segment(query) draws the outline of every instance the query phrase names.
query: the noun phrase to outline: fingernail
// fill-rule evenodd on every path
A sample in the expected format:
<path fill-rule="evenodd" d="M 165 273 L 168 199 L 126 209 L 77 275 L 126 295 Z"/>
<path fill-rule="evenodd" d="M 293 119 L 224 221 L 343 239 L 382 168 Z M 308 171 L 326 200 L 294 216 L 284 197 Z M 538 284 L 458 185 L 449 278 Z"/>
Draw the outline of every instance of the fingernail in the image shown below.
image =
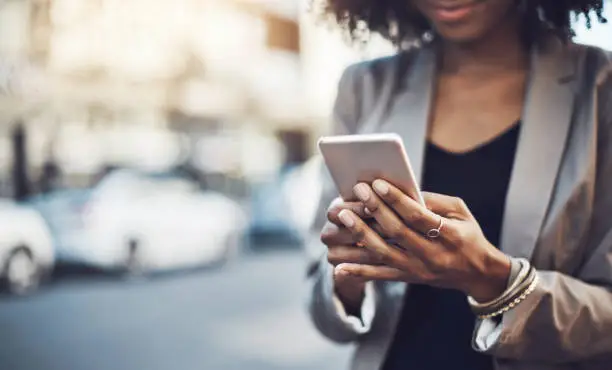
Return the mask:
<path fill-rule="evenodd" d="M 341 222 L 347 227 L 352 227 L 355 225 L 355 221 L 351 213 L 347 210 L 344 210 L 340 212 L 338 216 Z"/>
<path fill-rule="evenodd" d="M 370 197 L 370 191 L 369 187 L 365 184 L 357 184 L 354 188 L 355 195 L 362 201 L 368 201 Z"/>
<path fill-rule="evenodd" d="M 335 269 L 335 273 L 336 275 L 345 276 L 350 276 L 350 272 L 346 270 L 341 266 L 337 266 Z"/>
<path fill-rule="evenodd" d="M 364 209 L 364 213 L 369 216 L 373 215 L 372 214 L 372 213 L 366 206 Z"/>
<path fill-rule="evenodd" d="M 383 180 L 375 180 L 373 184 L 373 187 L 376 192 L 380 195 L 387 195 L 389 191 L 389 186 L 387 182 Z"/>

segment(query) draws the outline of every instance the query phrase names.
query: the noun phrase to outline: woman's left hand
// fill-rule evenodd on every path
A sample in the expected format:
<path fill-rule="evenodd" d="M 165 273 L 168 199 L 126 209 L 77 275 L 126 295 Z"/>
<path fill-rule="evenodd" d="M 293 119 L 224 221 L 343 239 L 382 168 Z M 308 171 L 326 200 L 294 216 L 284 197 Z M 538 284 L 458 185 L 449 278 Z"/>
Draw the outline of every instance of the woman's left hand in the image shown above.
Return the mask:
<path fill-rule="evenodd" d="M 506 289 L 511 267 L 510 259 L 487 240 L 477 222 L 465 204 L 461 199 L 432 193 L 423 193 L 427 208 L 424 207 L 384 180 L 376 180 L 371 188 L 368 184 L 358 184 L 355 188 L 355 193 L 376 220 L 384 236 L 392 240 L 394 245 L 388 243 L 356 215 L 349 210 L 342 211 L 339 215 L 342 222 L 356 237 L 365 248 L 371 249 L 380 254 L 385 265 L 392 267 L 364 265 L 347 263 L 337 266 L 337 273 L 363 278 L 365 280 L 386 280 L 429 285 L 439 287 L 459 290 L 481 302 L 486 302 L 496 298 Z"/>

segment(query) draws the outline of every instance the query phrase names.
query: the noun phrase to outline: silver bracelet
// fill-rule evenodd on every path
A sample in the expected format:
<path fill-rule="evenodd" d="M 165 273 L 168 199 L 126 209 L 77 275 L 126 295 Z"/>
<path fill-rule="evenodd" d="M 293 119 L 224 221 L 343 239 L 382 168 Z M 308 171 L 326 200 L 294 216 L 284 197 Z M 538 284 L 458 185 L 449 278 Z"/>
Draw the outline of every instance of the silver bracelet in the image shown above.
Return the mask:
<path fill-rule="evenodd" d="M 536 274 L 533 280 L 526 290 L 518 297 L 494 312 L 483 315 L 479 315 L 478 318 L 482 320 L 493 318 L 501 315 L 509 311 L 514 308 L 526 299 L 529 295 L 533 293 L 539 282 L 539 276 Z"/>
<path fill-rule="evenodd" d="M 516 259 L 512 261 L 522 264 L 519 273 L 510 286 L 499 296 L 493 300 L 488 302 L 482 303 L 478 302 L 473 298 L 468 296 L 468 301 L 471 307 L 478 310 L 485 310 L 490 307 L 497 305 L 501 302 L 506 299 L 513 294 L 521 282 L 525 280 L 530 270 L 530 263 L 525 259 Z"/>

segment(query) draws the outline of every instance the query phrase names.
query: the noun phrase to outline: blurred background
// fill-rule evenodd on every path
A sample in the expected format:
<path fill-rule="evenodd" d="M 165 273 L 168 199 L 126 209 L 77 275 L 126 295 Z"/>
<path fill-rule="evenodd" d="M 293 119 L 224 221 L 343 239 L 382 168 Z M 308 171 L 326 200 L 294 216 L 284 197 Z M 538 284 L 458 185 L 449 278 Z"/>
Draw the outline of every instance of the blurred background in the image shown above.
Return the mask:
<path fill-rule="evenodd" d="M 308 230 L 315 214 L 320 183 L 315 141 L 330 128 L 330 114 L 340 73 L 349 63 L 394 52 L 388 44 L 374 37 L 369 46 L 347 46 L 341 34 L 317 20 L 302 0 L 0 0 L 0 344 L 0 370 L 50 370 L 287 369 L 320 370 L 345 368 L 349 349 L 336 347 L 322 339 L 311 326 L 304 307 L 306 256 L 321 252 Z M 578 41 L 612 49 L 612 25 L 600 26 L 586 34 L 584 20 L 578 20 Z"/>

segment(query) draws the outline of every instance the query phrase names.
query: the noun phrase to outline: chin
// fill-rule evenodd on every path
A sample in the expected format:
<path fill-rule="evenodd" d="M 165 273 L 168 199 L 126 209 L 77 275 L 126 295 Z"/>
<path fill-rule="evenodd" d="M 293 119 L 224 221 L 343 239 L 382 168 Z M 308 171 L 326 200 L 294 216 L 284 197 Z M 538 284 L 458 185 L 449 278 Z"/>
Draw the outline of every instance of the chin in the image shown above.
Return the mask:
<path fill-rule="evenodd" d="M 468 29 L 462 30 L 438 30 L 438 34 L 441 39 L 445 41 L 454 43 L 463 44 L 471 44 L 480 41 L 486 37 L 486 32 L 481 32 L 480 30 Z"/>

